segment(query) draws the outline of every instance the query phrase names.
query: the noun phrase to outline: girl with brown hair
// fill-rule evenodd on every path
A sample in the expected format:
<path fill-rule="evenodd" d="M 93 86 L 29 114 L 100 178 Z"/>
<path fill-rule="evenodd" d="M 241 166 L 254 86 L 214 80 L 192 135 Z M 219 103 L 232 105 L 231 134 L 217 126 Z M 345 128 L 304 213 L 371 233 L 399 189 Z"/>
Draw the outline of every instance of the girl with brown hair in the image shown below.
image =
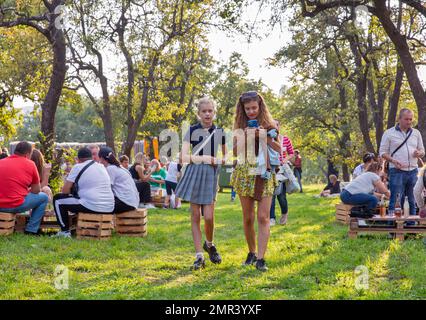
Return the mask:
<path fill-rule="evenodd" d="M 242 206 L 244 231 L 249 251 L 247 258 L 244 265 L 256 264 L 256 268 L 261 271 L 267 270 L 264 258 L 270 234 L 270 221 L 269 216 L 271 205 L 272 196 L 277 185 L 274 171 L 270 170 L 271 166 L 269 154 L 269 149 L 279 153 L 281 148 L 278 138 L 278 131 L 274 121 L 261 95 L 254 91 L 249 91 L 241 95 L 236 106 L 234 128 L 233 153 L 237 158 L 234 171 L 231 180 L 231 184 L 238 195 Z M 256 255 L 256 235 L 254 227 L 255 215 L 255 201 L 258 202 L 257 216 L 258 224 L 258 250 Z M 250 159 L 248 149 L 254 145 L 256 161 Z M 261 162 L 267 170 L 262 169 Z M 267 160 L 262 162 L 262 157 Z"/>

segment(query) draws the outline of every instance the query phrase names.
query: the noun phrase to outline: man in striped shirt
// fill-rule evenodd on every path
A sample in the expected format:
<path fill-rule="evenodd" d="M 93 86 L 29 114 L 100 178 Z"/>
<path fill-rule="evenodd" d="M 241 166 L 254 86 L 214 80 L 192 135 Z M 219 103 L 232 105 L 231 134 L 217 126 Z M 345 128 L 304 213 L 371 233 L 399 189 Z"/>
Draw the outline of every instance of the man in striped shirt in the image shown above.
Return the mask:
<path fill-rule="evenodd" d="M 279 205 L 280 203 L 281 213 L 280 224 L 284 226 L 287 222 L 288 216 L 288 204 L 286 196 L 286 187 L 284 182 L 282 185 L 282 190 L 281 194 L 277 196 L 273 195 L 272 200 L 270 212 L 270 225 L 272 226 L 276 224 L 275 207 L 275 198 L 278 197 Z M 289 161 L 293 158 L 294 154 L 293 146 L 291 141 L 288 137 L 284 135 L 280 135 L 279 138 L 281 143 L 282 149 L 280 156 L 280 160 L 281 164 L 283 164 Z M 279 122 L 276 120 L 276 124 L 279 132 Z"/>

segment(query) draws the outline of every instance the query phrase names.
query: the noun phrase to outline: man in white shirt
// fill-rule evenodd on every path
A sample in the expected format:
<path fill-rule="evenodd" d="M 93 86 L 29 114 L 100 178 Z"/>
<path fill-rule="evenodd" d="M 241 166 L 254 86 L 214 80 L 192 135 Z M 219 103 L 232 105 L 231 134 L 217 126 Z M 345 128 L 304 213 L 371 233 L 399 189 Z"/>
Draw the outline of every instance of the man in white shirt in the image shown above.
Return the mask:
<path fill-rule="evenodd" d="M 352 178 L 353 180 L 364 172 L 365 172 L 369 164 L 373 163 L 376 159 L 375 160 L 375 155 L 372 153 L 365 153 L 363 157 L 363 163 L 359 165 L 354 169 Z"/>
<path fill-rule="evenodd" d="M 403 207 L 403 201 L 407 195 L 410 207 L 410 215 L 416 215 L 415 200 L 413 190 L 417 181 L 418 167 L 418 159 L 422 158 L 425 154 L 425 150 L 420 132 L 416 129 L 412 128 L 414 113 L 408 109 L 402 109 L 399 114 L 398 124 L 394 127 L 386 130 L 382 138 L 379 152 L 382 157 L 389 162 L 389 183 L 391 194 L 389 206 L 389 211 L 394 211 L 396 199 L 399 193 L 401 201 L 401 207 Z"/>
<path fill-rule="evenodd" d="M 56 216 L 62 230 L 56 236 L 71 238 L 70 227 L 68 223 L 68 212 L 79 213 L 79 212 L 92 213 L 112 213 L 114 209 L 114 195 L 111 188 L 111 183 L 109 175 L 104 166 L 92 160 L 92 152 L 87 148 L 81 148 L 78 152 L 78 163 L 71 170 L 62 189 L 62 193 L 55 195 L 53 199 L 53 203 Z M 78 196 L 71 194 L 75 181 L 78 186 Z M 76 181 L 79 175 L 82 172 L 78 180 Z"/>

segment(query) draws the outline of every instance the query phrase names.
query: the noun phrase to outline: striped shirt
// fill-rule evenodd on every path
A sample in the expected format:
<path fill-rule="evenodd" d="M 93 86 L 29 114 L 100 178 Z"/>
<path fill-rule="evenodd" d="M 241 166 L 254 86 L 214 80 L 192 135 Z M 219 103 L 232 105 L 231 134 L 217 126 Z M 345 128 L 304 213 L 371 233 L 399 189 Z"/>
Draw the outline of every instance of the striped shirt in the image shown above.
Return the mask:
<path fill-rule="evenodd" d="M 282 151 L 280 156 L 280 160 L 282 164 L 284 158 L 288 156 L 290 156 L 294 154 L 293 146 L 291 141 L 288 137 L 284 135 L 285 136 L 280 135 L 280 139 L 282 142 L 282 146 L 281 144 Z"/>

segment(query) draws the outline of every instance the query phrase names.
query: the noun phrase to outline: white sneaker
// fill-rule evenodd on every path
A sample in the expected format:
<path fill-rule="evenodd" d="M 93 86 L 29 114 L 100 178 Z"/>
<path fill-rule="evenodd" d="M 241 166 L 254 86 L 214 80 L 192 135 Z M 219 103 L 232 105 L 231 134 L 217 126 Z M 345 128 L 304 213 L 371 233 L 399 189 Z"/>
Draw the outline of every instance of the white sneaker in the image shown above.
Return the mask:
<path fill-rule="evenodd" d="M 142 203 L 141 202 L 138 206 L 138 208 L 146 208 L 146 205 Z"/>
<path fill-rule="evenodd" d="M 276 225 L 276 220 L 272 218 L 270 220 L 270 226 L 272 226 Z"/>
<path fill-rule="evenodd" d="M 151 204 L 147 204 L 146 203 L 145 208 L 150 209 L 154 209 L 157 207 Z"/>
<path fill-rule="evenodd" d="M 53 236 L 53 237 L 60 238 L 71 238 L 71 232 L 69 231 L 60 231 L 54 235 Z"/>
<path fill-rule="evenodd" d="M 358 226 L 367 226 L 367 224 L 365 220 L 364 219 L 360 219 L 359 221 L 358 219 Z"/>

